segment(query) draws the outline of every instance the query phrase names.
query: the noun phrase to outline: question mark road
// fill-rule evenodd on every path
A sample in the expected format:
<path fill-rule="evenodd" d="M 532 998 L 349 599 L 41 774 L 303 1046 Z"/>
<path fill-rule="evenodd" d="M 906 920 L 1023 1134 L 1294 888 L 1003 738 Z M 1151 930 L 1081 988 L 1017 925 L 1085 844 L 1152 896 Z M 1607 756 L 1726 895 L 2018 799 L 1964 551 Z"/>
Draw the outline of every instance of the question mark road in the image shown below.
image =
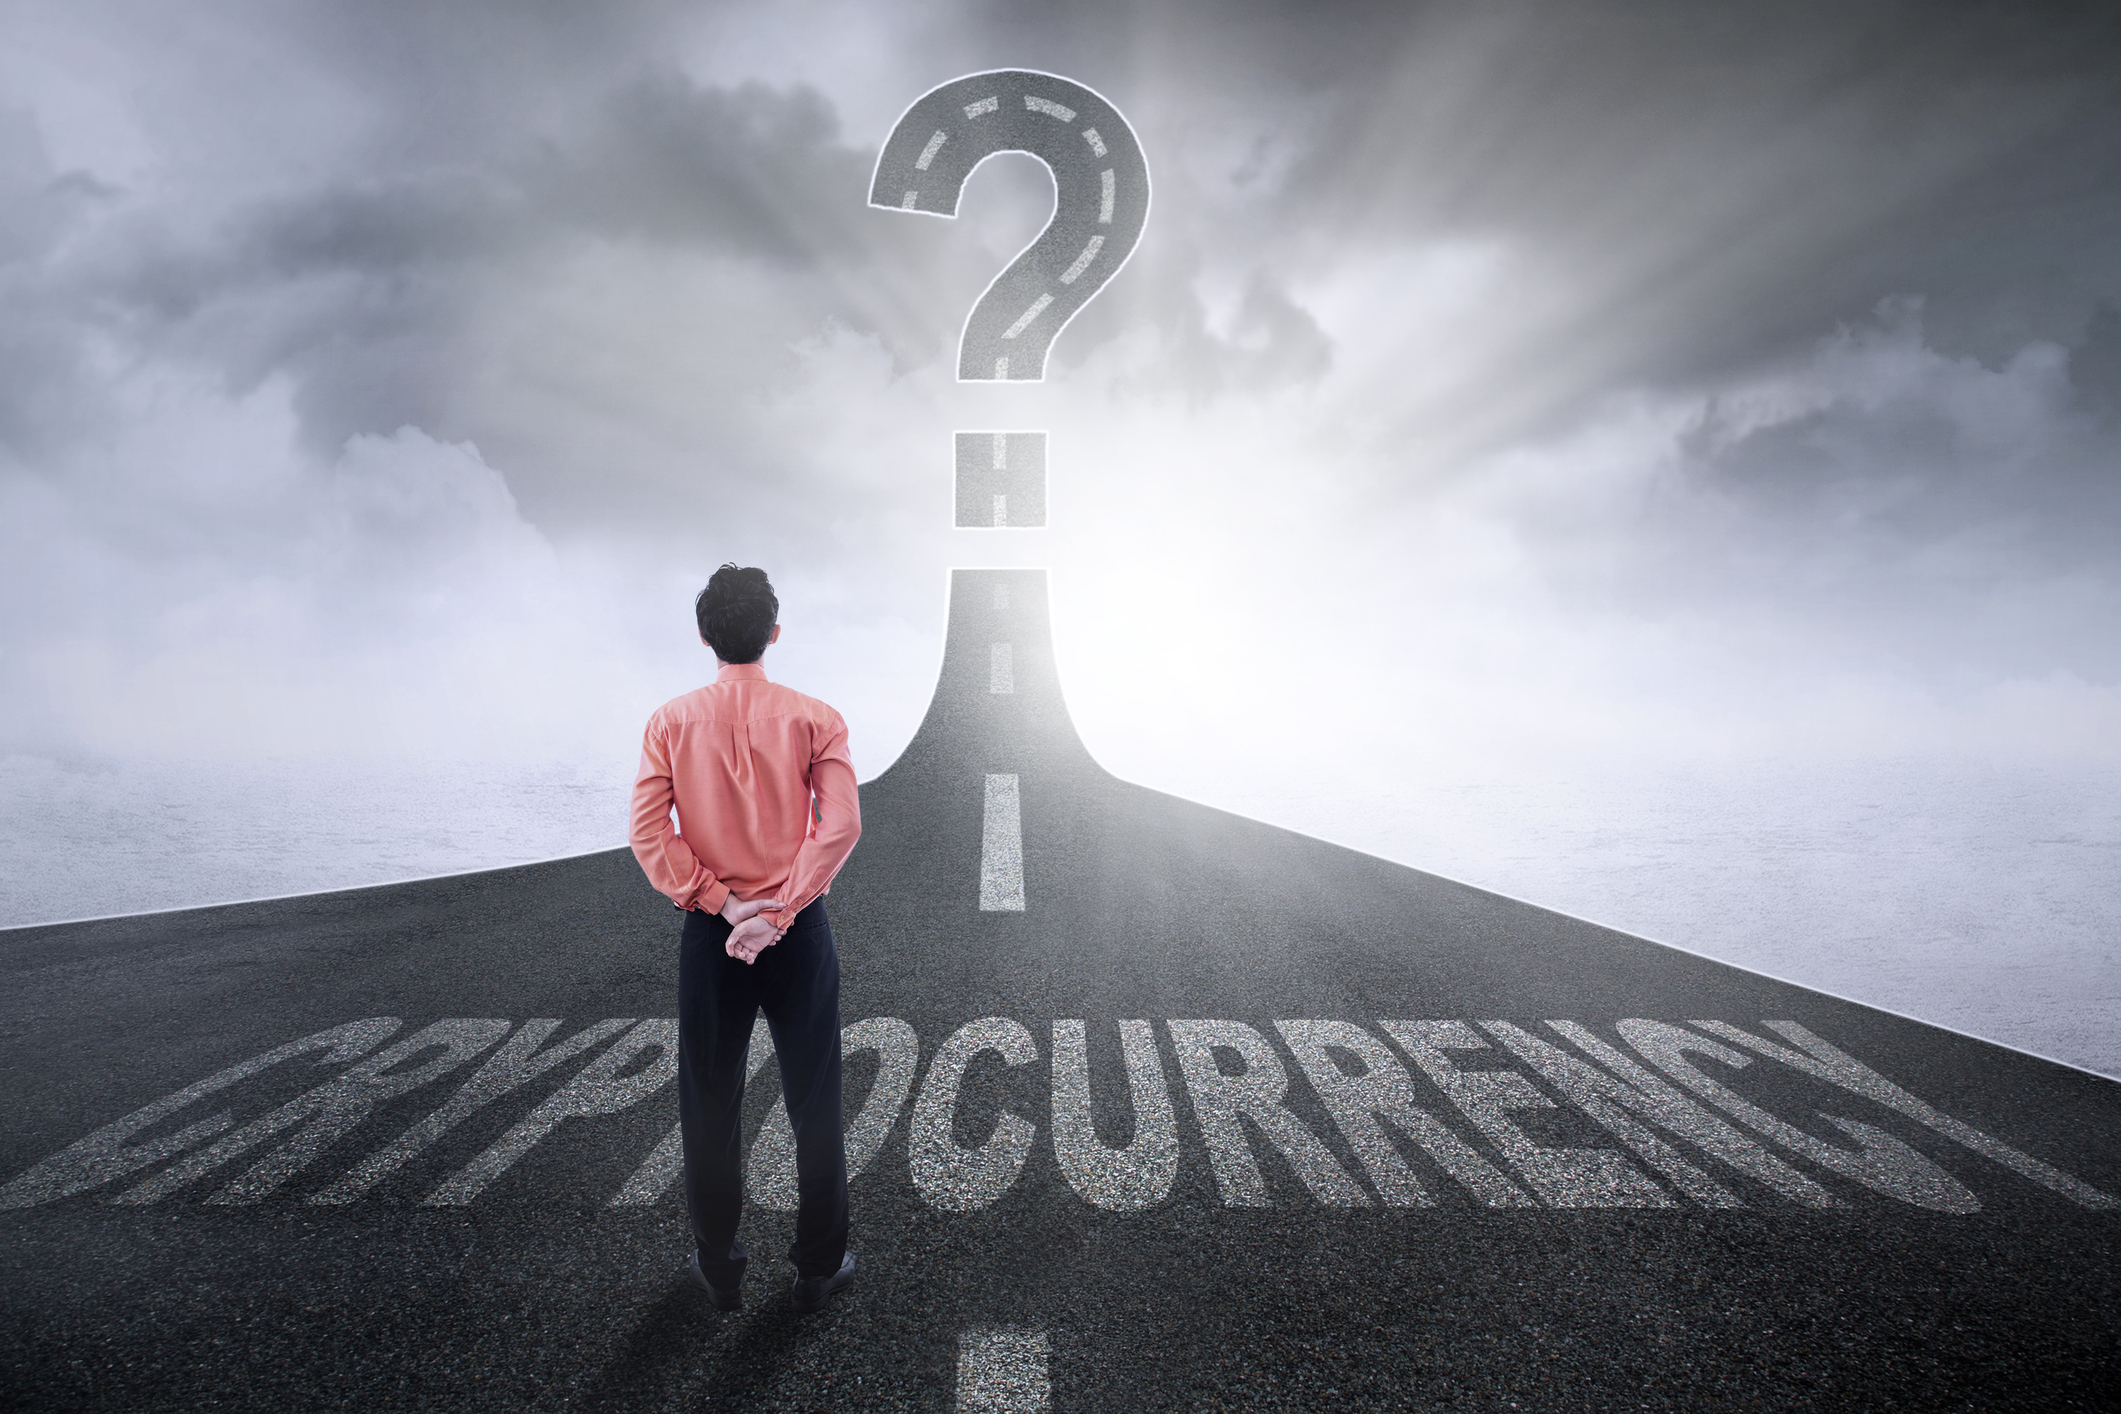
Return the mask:
<path fill-rule="evenodd" d="M 961 382 L 1042 382 L 1048 353 L 1056 336 L 1122 268 L 1140 240 L 1150 208 L 1150 181 L 1140 144 L 1130 124 L 1107 99 L 1072 79 L 1029 70 L 998 70 L 960 77 L 929 91 L 902 114 L 878 155 L 869 204 L 884 209 L 954 219 L 965 182 L 981 162 L 998 153 L 1018 150 L 1040 158 L 1053 173 L 1057 202 L 1045 229 L 995 277 L 968 314 L 961 332 L 958 377 Z M 1048 434 L 1044 431 L 957 431 L 954 450 L 955 524 L 961 528 L 1033 528 L 1047 524 Z"/>
<path fill-rule="evenodd" d="M 676 918 L 624 849 L 509 870 L 293 899 L 1 932 L 0 1389 L 25 1409 L 984 1409 L 2097 1407 L 2121 1382 L 2121 1085 L 1117 781 L 1094 764 L 1069 723 L 1050 649 L 1043 571 L 958 570 L 936 696 L 911 746 L 863 791 L 865 836 L 828 898 L 840 950 L 856 1281 L 819 1317 L 787 1310 L 790 1158 L 766 1036 L 754 1032 L 746 1307 L 719 1313 L 688 1280 L 686 1216 L 671 1154 Z M 1009 642 L 1009 692 L 997 692 L 995 642 Z"/>
<path fill-rule="evenodd" d="M 1125 263 L 1140 239 L 1150 208 L 1148 170 L 1135 132 L 1115 107 L 1095 91 L 1066 77 L 1026 70 L 998 70 L 965 76 L 941 85 L 914 102 L 896 123 L 879 156 L 870 191 L 871 206 L 954 219 L 965 180 L 981 161 L 1003 151 L 1023 151 L 1040 158 L 1052 171 L 1056 187 L 1055 214 L 1042 233 L 994 279 L 968 315 L 961 337 L 958 376 L 963 381 L 1040 381 L 1053 339 Z"/>

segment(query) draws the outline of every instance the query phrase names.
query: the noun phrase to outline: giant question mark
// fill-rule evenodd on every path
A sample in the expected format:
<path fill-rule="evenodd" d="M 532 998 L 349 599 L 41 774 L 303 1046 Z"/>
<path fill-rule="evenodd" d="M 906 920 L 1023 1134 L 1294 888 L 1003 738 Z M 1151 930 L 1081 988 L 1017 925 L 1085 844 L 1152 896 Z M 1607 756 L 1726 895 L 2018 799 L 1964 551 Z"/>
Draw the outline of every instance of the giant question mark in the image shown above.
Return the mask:
<path fill-rule="evenodd" d="M 940 85 L 910 105 L 895 125 L 878 158 L 869 199 L 872 206 L 954 219 L 965 179 L 980 162 L 1001 151 L 1024 151 L 1047 163 L 1056 184 L 1055 214 L 1041 234 L 992 281 L 965 320 L 960 342 L 959 381 L 1043 381 L 1047 353 L 1055 337 L 1124 264 L 1140 239 L 1148 214 L 1150 191 L 1147 166 L 1132 127 L 1110 102 L 1077 81 L 1030 70 L 996 70 L 962 77 Z M 1035 526 L 1045 524 L 1045 432 L 956 433 L 958 526 Z"/>

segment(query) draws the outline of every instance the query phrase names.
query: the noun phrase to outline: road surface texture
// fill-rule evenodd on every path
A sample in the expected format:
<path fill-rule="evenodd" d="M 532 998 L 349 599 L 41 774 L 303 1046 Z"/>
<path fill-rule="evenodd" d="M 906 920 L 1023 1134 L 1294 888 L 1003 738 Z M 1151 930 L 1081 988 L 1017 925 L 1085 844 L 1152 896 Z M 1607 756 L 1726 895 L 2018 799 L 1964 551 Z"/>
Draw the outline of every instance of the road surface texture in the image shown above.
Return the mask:
<path fill-rule="evenodd" d="M 0 1147 L 0 1404 L 31 1409 L 2107 1409 L 2121 1385 L 2121 1085 L 1114 780 L 1091 761 L 1068 722 L 1051 656 L 1042 571 L 958 571 L 937 698 L 905 757 L 863 791 L 865 837 L 828 898 L 843 964 L 856 1282 L 816 1317 L 787 1310 L 788 1149 L 764 1027 L 754 1037 L 751 1270 L 742 1312 L 718 1313 L 691 1284 L 671 1136 L 676 916 L 623 851 L 411 884 L 0 933 L 0 1049 L 9 1100 Z"/>

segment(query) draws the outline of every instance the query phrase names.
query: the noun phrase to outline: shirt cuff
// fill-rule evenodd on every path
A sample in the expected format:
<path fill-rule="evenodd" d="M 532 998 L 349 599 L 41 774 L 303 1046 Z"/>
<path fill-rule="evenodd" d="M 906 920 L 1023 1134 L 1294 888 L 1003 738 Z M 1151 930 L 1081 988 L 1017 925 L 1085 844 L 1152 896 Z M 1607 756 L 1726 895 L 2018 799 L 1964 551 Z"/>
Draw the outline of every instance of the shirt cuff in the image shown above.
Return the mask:
<path fill-rule="evenodd" d="M 697 894 L 691 906 L 705 912 L 718 915 L 726 903 L 732 891 L 721 880 L 716 880 Z"/>
<path fill-rule="evenodd" d="M 778 929 L 785 931 L 808 905 L 830 892 L 830 880 L 817 893 L 797 907 L 762 912 L 759 916 L 764 917 Z"/>

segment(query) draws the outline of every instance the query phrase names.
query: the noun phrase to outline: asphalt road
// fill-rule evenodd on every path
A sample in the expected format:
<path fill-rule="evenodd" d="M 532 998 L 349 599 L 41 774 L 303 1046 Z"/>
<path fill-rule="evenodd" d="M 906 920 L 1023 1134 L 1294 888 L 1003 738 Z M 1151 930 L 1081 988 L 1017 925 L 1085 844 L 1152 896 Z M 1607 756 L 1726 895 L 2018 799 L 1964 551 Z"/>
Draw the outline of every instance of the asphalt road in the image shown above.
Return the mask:
<path fill-rule="evenodd" d="M 755 1086 L 753 1266 L 742 1313 L 720 1314 L 685 1279 L 686 1221 L 664 1148 L 677 1111 L 668 1055 L 678 919 L 623 852 L 384 888 L 0 933 L 0 1067 L 9 1095 L 0 1153 L 0 1401 L 10 1408 L 987 1409 L 2108 1409 L 2121 1385 L 2121 1085 L 1113 780 L 1080 747 L 1055 682 L 1039 572 L 959 572 L 936 703 L 907 755 L 863 792 L 865 837 L 829 898 L 844 974 L 856 1283 L 819 1317 L 790 1313 L 771 1058 Z"/>

